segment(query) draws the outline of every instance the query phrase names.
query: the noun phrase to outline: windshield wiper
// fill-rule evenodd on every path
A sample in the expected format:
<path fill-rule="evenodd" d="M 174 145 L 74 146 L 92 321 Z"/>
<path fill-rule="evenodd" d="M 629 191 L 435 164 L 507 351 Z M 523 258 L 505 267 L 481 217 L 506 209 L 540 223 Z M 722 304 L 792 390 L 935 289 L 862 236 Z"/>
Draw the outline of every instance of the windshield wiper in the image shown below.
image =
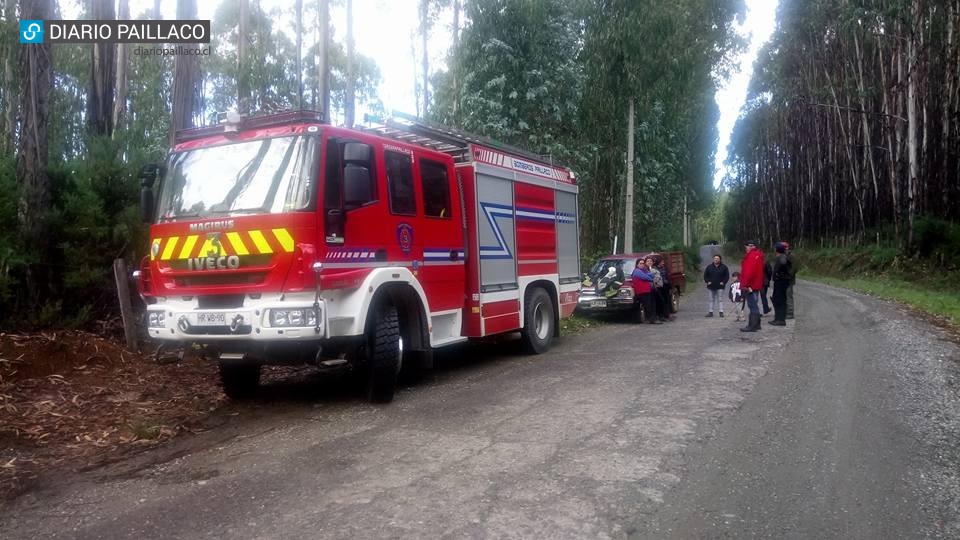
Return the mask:
<path fill-rule="evenodd" d="M 184 219 L 188 219 L 200 217 L 205 217 L 199 212 L 190 212 L 192 213 L 175 214 L 177 215 L 166 217 L 162 217 L 159 219 L 163 222 L 167 222 L 178 221 Z"/>

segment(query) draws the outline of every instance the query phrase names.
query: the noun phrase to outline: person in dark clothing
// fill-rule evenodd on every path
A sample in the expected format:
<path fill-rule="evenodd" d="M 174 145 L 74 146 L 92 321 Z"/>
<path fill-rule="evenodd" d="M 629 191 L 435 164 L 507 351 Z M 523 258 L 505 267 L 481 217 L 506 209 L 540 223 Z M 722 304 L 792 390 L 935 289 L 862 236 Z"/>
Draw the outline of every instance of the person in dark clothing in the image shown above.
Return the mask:
<path fill-rule="evenodd" d="M 710 293 L 710 301 L 706 317 L 712 317 L 715 309 L 718 311 L 719 317 L 724 317 L 723 304 L 723 292 L 730 277 L 729 270 L 726 265 L 722 263 L 722 257 L 719 255 L 714 255 L 712 263 L 705 268 L 703 278 Z"/>
<path fill-rule="evenodd" d="M 663 308 L 662 318 L 665 322 L 674 320 L 673 312 L 674 312 L 671 293 L 672 287 L 669 276 L 670 273 L 665 262 L 662 257 L 656 257 L 655 262 L 662 278 L 662 285 L 659 290 L 662 301 L 661 305 Z"/>
<path fill-rule="evenodd" d="M 655 317 L 661 322 L 666 320 L 665 311 L 665 307 L 661 290 L 663 287 L 663 276 L 659 269 L 658 265 L 653 257 L 646 257 L 645 264 L 653 276 L 651 295 L 653 296 L 655 307 Z"/>
<path fill-rule="evenodd" d="M 768 261 L 764 265 L 764 273 L 763 286 L 761 294 L 761 297 L 764 315 L 768 314 L 771 310 L 768 301 L 768 294 L 773 272 L 772 262 Z"/>
<path fill-rule="evenodd" d="M 774 247 L 776 254 L 773 266 L 773 275 L 772 277 L 774 288 L 772 300 L 774 309 L 774 319 L 768 323 L 774 326 L 786 326 L 786 309 L 787 289 L 790 285 L 791 273 L 791 263 L 785 253 L 786 247 L 782 242 L 778 242 Z"/>

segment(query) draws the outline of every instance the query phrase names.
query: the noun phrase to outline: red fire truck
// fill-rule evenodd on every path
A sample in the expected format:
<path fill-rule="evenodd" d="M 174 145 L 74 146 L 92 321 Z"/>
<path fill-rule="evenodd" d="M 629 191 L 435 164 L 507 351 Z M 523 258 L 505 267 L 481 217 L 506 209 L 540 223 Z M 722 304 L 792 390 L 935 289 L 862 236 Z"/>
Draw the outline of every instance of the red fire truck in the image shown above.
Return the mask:
<path fill-rule="evenodd" d="M 573 173 L 536 155 L 475 136 L 407 118 L 392 119 L 374 127 L 351 129 L 323 124 L 319 113 L 299 111 L 251 118 L 232 115 L 222 124 L 180 132 L 166 164 L 145 167 L 141 175 L 143 216 L 151 222 L 149 255 L 143 259 L 138 274 L 140 292 L 147 301 L 148 334 L 168 345 L 202 344 L 216 355 L 225 392 L 232 397 L 248 396 L 259 384 L 261 365 L 303 363 L 324 367 L 348 366 L 365 373 L 368 396 L 372 401 L 391 401 L 399 370 L 431 367 L 433 349 L 475 338 L 518 331 L 530 353 L 543 353 L 558 333 L 559 319 L 570 314 L 577 304 L 579 273 L 577 186 Z"/>

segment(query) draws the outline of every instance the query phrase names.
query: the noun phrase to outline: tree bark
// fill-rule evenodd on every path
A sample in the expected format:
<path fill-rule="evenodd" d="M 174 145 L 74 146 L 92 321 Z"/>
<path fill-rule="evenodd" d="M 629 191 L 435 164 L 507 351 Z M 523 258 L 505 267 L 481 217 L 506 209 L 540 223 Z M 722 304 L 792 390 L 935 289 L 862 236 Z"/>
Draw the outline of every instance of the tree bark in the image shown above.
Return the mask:
<path fill-rule="evenodd" d="M 354 67 L 355 57 L 353 31 L 353 0 L 347 0 L 347 59 L 346 82 L 346 93 L 344 107 L 345 125 L 351 128 L 354 124 L 355 106 L 355 92 Z"/>
<path fill-rule="evenodd" d="M 198 109 L 200 94 L 200 87 L 199 82 L 200 76 L 199 57 L 192 55 L 178 55 L 175 59 L 173 85 L 173 93 L 171 105 L 170 141 L 172 145 L 175 141 L 177 131 L 195 126 L 194 117 Z M 195 19 L 197 15 L 197 7 L 196 0 L 177 0 L 177 18 L 181 20 L 188 19 Z"/>
<path fill-rule="evenodd" d="M 16 161 L 16 174 L 21 190 L 18 208 L 18 216 L 25 244 L 31 248 L 39 264 L 27 267 L 27 290 L 35 304 L 40 300 L 45 264 L 50 260 L 51 238 L 45 216 L 52 205 L 52 190 L 47 170 L 49 158 L 48 129 L 50 122 L 50 99 L 53 86 L 52 48 L 49 43 L 25 45 L 19 48 L 20 77 L 23 87 L 21 93 L 21 133 Z M 51 20 L 54 14 L 53 0 L 32 0 L 22 2 L 20 12 L 22 19 Z"/>
<path fill-rule="evenodd" d="M 326 122 L 330 122 L 330 78 L 329 55 L 330 30 L 329 17 L 329 0 L 318 0 L 319 20 L 320 29 L 318 69 L 319 75 L 320 106 Z"/>
<path fill-rule="evenodd" d="M 913 0 L 911 7 L 911 14 L 913 18 L 908 42 L 907 65 L 907 116 L 908 120 L 907 135 L 908 164 L 909 168 L 907 187 L 907 245 L 911 250 L 914 245 L 914 226 L 916 210 L 916 190 L 919 173 L 918 148 L 917 133 L 918 127 L 917 104 L 917 87 L 918 71 L 917 60 L 920 29 L 920 0 Z"/>
<path fill-rule="evenodd" d="M 429 0 L 420 0 L 420 20 L 421 40 L 422 46 L 421 53 L 422 101 L 422 115 L 425 119 L 428 115 L 429 97 L 429 72 L 428 49 L 429 19 Z"/>
<path fill-rule="evenodd" d="M 296 61 L 298 94 L 297 109 L 303 109 L 303 85 L 302 52 L 303 18 L 303 0 L 296 0 L 296 52 L 297 56 Z"/>
<path fill-rule="evenodd" d="M 249 32 L 248 14 L 249 8 L 248 0 L 239 0 L 238 44 L 237 45 L 238 57 L 237 72 L 238 112 L 247 114 L 250 110 L 250 87 L 248 74 L 249 70 L 247 66 L 248 43 L 247 36 Z"/>
<path fill-rule="evenodd" d="M 92 43 L 91 48 L 91 74 L 87 98 L 87 125 L 91 134 L 101 136 L 111 136 L 113 125 L 112 120 L 116 61 L 115 57 L 116 43 Z M 114 20 L 115 16 L 113 0 L 92 0 L 92 16 L 93 20 Z"/>
<path fill-rule="evenodd" d="M 459 52 L 459 37 L 460 15 L 460 0 L 452 0 L 453 14 L 452 43 L 451 65 L 453 94 L 452 107 L 452 113 L 453 123 L 455 127 L 459 127 L 459 64 L 458 60 Z"/>
<path fill-rule="evenodd" d="M 126 109 L 126 100 L 127 88 L 129 44 L 117 44 L 117 60 L 115 86 L 116 92 L 112 114 L 113 135 L 115 137 L 118 132 L 122 131 Z M 126 20 L 130 18 L 129 7 L 129 0 L 120 0 L 119 5 L 118 20 Z"/>

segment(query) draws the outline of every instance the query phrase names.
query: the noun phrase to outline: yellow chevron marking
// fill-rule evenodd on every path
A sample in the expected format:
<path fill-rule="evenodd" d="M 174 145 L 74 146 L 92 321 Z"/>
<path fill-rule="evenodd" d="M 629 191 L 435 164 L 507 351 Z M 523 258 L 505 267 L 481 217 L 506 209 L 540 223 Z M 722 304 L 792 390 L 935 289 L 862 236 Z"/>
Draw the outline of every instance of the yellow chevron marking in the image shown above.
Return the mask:
<path fill-rule="evenodd" d="M 151 260 L 155 260 L 155 250 L 159 250 L 159 244 L 161 243 L 162 239 L 154 239 L 151 241 L 150 258 Z"/>
<path fill-rule="evenodd" d="M 169 260 L 173 255 L 179 239 L 180 238 L 175 236 L 168 239 L 163 251 L 161 255 L 161 260 Z"/>
<path fill-rule="evenodd" d="M 283 248 L 285 252 L 294 252 L 294 241 L 288 231 L 284 228 L 278 228 L 276 229 L 272 229 L 272 231 L 279 242 Z"/>
<path fill-rule="evenodd" d="M 248 232 L 250 236 L 256 246 L 257 250 L 262 254 L 269 254 L 273 253 L 273 252 L 268 242 L 260 230 L 252 230 Z"/>
<path fill-rule="evenodd" d="M 248 255 L 249 253 L 239 233 L 235 232 L 226 232 L 227 236 L 237 255 Z"/>
<path fill-rule="evenodd" d="M 194 246 L 198 238 L 198 235 L 189 235 L 185 240 L 182 250 L 181 250 L 178 259 L 185 259 L 189 258 L 192 252 Z"/>

